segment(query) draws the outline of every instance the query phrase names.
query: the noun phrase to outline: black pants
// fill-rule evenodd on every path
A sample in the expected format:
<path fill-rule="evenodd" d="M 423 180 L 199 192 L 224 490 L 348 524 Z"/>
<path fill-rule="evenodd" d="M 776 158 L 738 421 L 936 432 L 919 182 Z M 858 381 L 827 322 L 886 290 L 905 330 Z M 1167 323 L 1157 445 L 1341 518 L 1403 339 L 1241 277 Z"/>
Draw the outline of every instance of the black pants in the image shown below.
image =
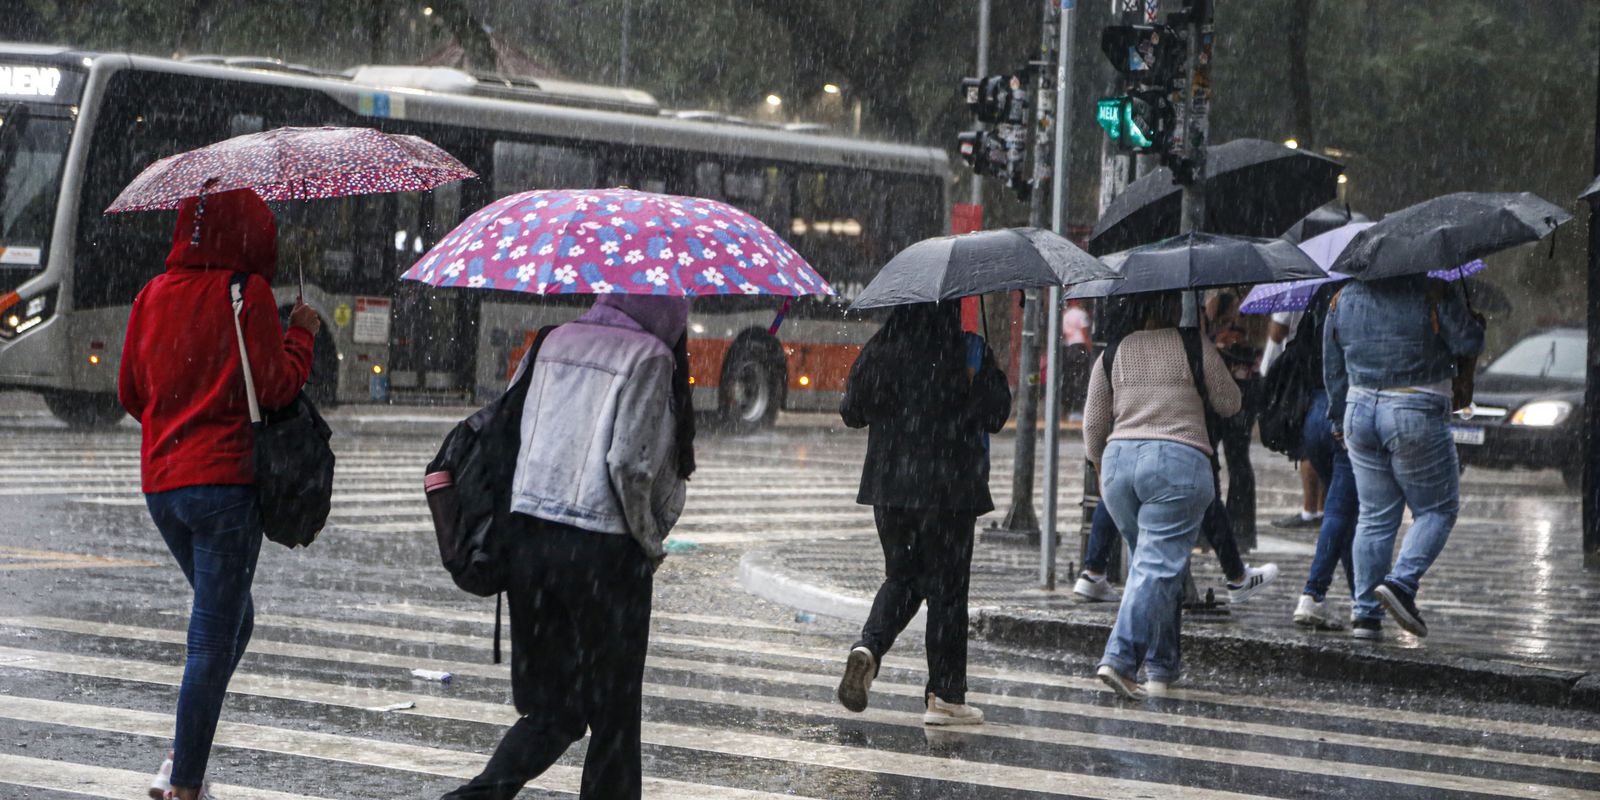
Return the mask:
<path fill-rule="evenodd" d="M 967 512 L 877 506 L 873 509 L 885 560 L 886 579 L 878 591 L 858 645 L 867 647 L 880 662 L 926 599 L 928 607 L 926 637 L 929 678 L 926 690 L 951 703 L 965 703 L 968 623 L 968 593 L 975 515 Z"/>
<path fill-rule="evenodd" d="M 1221 419 L 1218 428 L 1221 454 L 1225 457 L 1228 480 L 1226 506 L 1235 537 L 1248 548 L 1254 548 L 1256 541 L 1256 483 L 1250 452 L 1253 430 L 1258 412 L 1258 388 L 1260 381 L 1254 378 L 1238 382 L 1242 396 L 1241 412 L 1231 417 Z"/>
<path fill-rule="evenodd" d="M 512 643 L 511 673 L 515 706 L 521 718 L 507 731 L 483 772 L 468 784 L 444 796 L 448 800 L 511 800 L 529 780 L 540 775 L 589 730 L 591 735 L 581 785 L 580 798 L 639 798 L 641 794 L 641 744 L 642 684 L 651 609 L 653 569 L 640 547 L 630 536 L 595 533 L 515 515 L 524 524 L 511 545 L 512 582 L 507 592 Z"/>

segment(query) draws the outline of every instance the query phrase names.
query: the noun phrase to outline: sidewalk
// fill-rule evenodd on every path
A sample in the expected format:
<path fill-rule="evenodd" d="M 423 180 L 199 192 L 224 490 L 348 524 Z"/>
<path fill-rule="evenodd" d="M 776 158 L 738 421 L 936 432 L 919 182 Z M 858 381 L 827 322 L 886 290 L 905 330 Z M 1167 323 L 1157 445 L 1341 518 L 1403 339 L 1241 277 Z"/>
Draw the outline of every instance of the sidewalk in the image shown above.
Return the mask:
<path fill-rule="evenodd" d="M 1562 493 L 1552 477 L 1503 472 L 1507 485 L 1474 485 L 1446 551 L 1428 575 L 1418 602 L 1432 629 L 1429 638 L 1418 641 L 1387 620 L 1382 643 L 1357 642 L 1345 631 L 1311 632 L 1292 623 L 1292 613 L 1308 572 L 1316 532 L 1273 529 L 1262 514 L 1261 551 L 1246 559 L 1252 563 L 1275 561 L 1282 571 L 1278 581 L 1225 614 L 1187 613 L 1184 622 L 1184 654 L 1191 667 L 1282 672 L 1545 704 L 1574 705 L 1600 710 L 1600 574 L 1582 571 L 1578 498 Z M 1058 591 L 1038 589 L 1038 550 L 979 541 L 974 554 L 970 594 L 974 637 L 1006 646 L 1058 650 L 1098 657 L 1116 613 L 1116 603 L 1085 603 L 1074 600 L 1069 566 L 1078 556 L 1077 509 L 1071 508 L 1058 563 Z M 747 553 L 740 566 L 740 584 L 761 597 L 819 613 L 863 621 L 882 576 L 882 556 L 875 538 L 857 537 L 779 543 Z M 1211 553 L 1196 553 L 1192 563 L 1198 587 L 1226 598 L 1222 575 Z M 1329 599 L 1339 620 L 1348 623 L 1349 603 L 1341 571 Z"/>

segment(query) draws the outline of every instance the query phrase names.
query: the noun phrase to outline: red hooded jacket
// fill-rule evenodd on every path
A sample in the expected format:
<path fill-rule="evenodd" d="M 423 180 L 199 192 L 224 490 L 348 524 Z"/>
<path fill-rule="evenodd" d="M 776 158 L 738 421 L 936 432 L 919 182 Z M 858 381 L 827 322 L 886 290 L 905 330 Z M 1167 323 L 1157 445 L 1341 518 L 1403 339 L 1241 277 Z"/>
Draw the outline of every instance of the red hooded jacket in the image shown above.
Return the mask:
<path fill-rule="evenodd" d="M 252 455 L 254 442 L 227 284 L 234 272 L 248 271 L 241 322 L 260 406 L 267 409 L 283 407 L 292 401 L 309 377 L 313 346 L 312 334 L 301 328 L 282 329 L 270 283 L 276 267 L 276 226 L 271 211 L 252 190 L 235 190 L 206 197 L 203 206 L 192 198 L 182 203 L 165 272 L 147 283 L 134 301 L 121 358 L 118 391 L 121 404 L 142 426 L 141 469 L 143 491 L 150 493 L 197 485 L 246 485 L 254 482 Z"/>

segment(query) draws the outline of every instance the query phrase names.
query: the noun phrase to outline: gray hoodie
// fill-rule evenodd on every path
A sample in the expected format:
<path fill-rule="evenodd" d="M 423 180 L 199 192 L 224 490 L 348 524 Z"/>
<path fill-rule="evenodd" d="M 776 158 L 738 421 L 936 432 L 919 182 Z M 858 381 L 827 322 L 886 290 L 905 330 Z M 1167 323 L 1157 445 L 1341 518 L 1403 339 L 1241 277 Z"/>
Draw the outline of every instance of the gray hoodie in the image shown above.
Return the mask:
<path fill-rule="evenodd" d="M 521 427 L 521 445 L 513 485 L 512 510 L 597 533 L 632 535 L 653 561 L 665 557 L 663 542 L 683 510 L 685 488 L 677 470 L 672 395 L 673 356 L 670 346 L 684 335 L 690 302 L 685 298 L 632 295 L 602 295 L 587 313 L 550 333 L 540 350 L 530 384 Z"/>

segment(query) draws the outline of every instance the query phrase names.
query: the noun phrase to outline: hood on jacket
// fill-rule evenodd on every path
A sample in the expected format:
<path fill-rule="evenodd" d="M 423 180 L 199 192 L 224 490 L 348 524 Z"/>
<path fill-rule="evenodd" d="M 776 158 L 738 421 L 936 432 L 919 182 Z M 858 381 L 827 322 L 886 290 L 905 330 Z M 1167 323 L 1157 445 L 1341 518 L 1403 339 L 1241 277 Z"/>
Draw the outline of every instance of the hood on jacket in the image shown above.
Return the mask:
<path fill-rule="evenodd" d="M 674 346 L 686 333 L 691 300 L 683 297 L 623 294 L 601 294 L 595 302 L 595 306 L 612 308 L 623 313 L 670 348 Z"/>
<path fill-rule="evenodd" d="M 182 201 L 170 251 L 166 261 L 168 268 L 220 268 L 257 274 L 271 282 L 275 274 L 277 251 L 275 218 L 265 202 L 250 189 L 239 189 Z"/>

